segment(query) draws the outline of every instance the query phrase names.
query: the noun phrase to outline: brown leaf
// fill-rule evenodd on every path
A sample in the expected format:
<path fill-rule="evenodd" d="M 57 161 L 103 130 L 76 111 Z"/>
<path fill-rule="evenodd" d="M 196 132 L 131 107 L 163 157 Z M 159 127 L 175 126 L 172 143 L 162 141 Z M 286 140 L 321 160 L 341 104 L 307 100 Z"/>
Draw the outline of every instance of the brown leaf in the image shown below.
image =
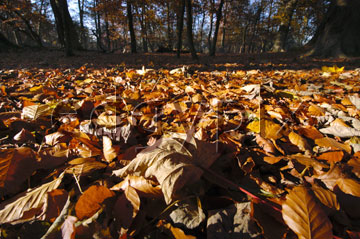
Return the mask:
<path fill-rule="evenodd" d="M 153 181 L 145 179 L 144 177 L 140 176 L 131 175 L 127 175 L 125 179 L 121 182 L 112 187 L 111 190 L 126 190 L 127 187 L 130 186 L 134 188 L 138 191 L 140 197 L 147 197 L 151 198 L 155 197 L 157 198 L 162 196 L 162 192 L 160 186 L 155 184 Z"/>
<path fill-rule="evenodd" d="M 164 221 L 159 221 L 159 224 L 158 222 L 157 227 L 160 227 L 169 230 L 174 238 L 177 239 L 196 239 L 196 237 L 191 235 L 186 235 L 183 230 L 182 230 L 179 228 L 173 226 L 169 223 L 165 223 Z"/>
<path fill-rule="evenodd" d="M 331 167 L 329 171 L 317 177 L 317 179 L 321 180 L 330 190 L 334 190 L 335 185 L 336 186 L 338 178 L 345 178 L 345 177 L 342 171 L 339 166 L 335 165 Z"/>
<path fill-rule="evenodd" d="M 352 167 L 352 171 L 359 179 L 360 177 L 360 159 L 358 158 L 354 158 L 356 157 L 352 158 L 346 163 Z"/>
<path fill-rule="evenodd" d="M 25 129 L 23 129 L 18 133 L 13 137 L 13 138 L 16 143 L 21 144 L 28 142 L 35 142 L 35 139 L 32 133 L 29 131 Z"/>
<path fill-rule="evenodd" d="M 320 202 L 329 208 L 340 210 L 340 205 L 335 194 L 332 192 L 319 186 L 314 185 L 313 187 L 312 185 L 312 189 L 315 195 L 319 200 Z"/>
<path fill-rule="evenodd" d="M 177 191 L 178 191 L 191 182 L 192 183 L 196 181 L 201 177 L 203 170 L 198 165 L 207 168 L 213 163 L 218 156 L 215 145 L 205 142 L 199 141 L 186 134 L 172 134 L 172 137 L 163 137 L 153 145 L 141 151 L 131 163 L 119 170 L 113 171 L 114 174 L 120 177 L 124 177 L 129 174 L 134 175 L 143 176 L 147 178 L 155 177 L 160 184 L 164 195 L 165 201 L 169 204 L 175 198 Z"/>
<path fill-rule="evenodd" d="M 297 146 L 300 150 L 304 151 L 309 150 L 311 149 L 306 140 L 298 134 L 292 131 L 288 136 L 291 143 Z"/>
<path fill-rule="evenodd" d="M 299 133 L 304 136 L 310 139 L 316 140 L 314 139 L 320 139 L 324 137 L 315 127 L 311 126 L 303 126 L 305 127 L 300 127 L 298 130 Z"/>
<path fill-rule="evenodd" d="M 316 158 L 319 160 L 324 160 L 329 162 L 330 163 L 334 163 L 339 162 L 343 159 L 344 155 L 344 152 L 342 151 L 330 151 L 332 152 L 327 152 L 323 153 Z"/>
<path fill-rule="evenodd" d="M 231 205 L 227 208 L 215 210 L 211 210 L 207 213 L 209 214 L 207 222 L 207 234 L 209 239 L 226 238 L 258 238 L 262 234 L 260 229 L 257 225 L 255 221 L 252 217 L 252 211 L 251 202 L 246 202 L 242 203 L 238 203 Z"/>
<path fill-rule="evenodd" d="M 115 194 L 107 188 L 103 186 L 93 185 L 84 192 L 80 197 L 76 204 L 75 209 L 76 215 L 79 220 L 84 220 L 82 219 L 88 218 L 95 214 L 101 207 L 101 205 L 104 201 L 106 199 L 114 196 Z"/>
<path fill-rule="evenodd" d="M 347 178 L 338 178 L 337 182 L 336 180 L 336 184 L 340 189 L 340 190 L 347 194 L 348 194 L 352 195 L 356 197 L 360 197 L 360 183 L 353 179 Z"/>
<path fill-rule="evenodd" d="M 309 193 L 308 189 L 302 186 L 298 186 L 291 190 L 289 194 L 286 196 L 286 200 L 282 206 L 282 210 L 283 218 L 285 222 L 297 235 L 301 239 L 318 239 L 331 238 L 333 237 L 332 230 L 332 225 L 328 218 L 320 206 L 316 202 L 315 198 Z"/>
<path fill-rule="evenodd" d="M 63 175 L 65 174 L 61 174 L 58 178 L 48 183 L 42 185 L 37 188 L 31 190 L 23 193 L 19 195 L 15 201 L 6 201 L 1 204 L 0 207 L 3 210 L 0 210 L 0 224 L 7 223 L 15 224 L 33 220 L 41 215 L 44 211 L 43 207 L 47 200 L 48 196 L 48 192 L 50 192 L 58 187 L 62 181 Z"/>
<path fill-rule="evenodd" d="M 103 136 L 103 152 L 105 160 L 109 163 L 113 161 L 112 160 L 116 158 L 120 150 L 120 147 L 118 146 L 113 146 L 110 138 L 106 136 Z"/>
<path fill-rule="evenodd" d="M 93 158 L 78 158 L 68 162 L 68 164 L 73 165 L 67 169 L 66 170 L 65 172 L 69 174 L 81 175 L 82 176 L 89 175 L 95 172 L 95 171 L 103 169 L 107 167 L 108 166 L 104 163 L 102 163 L 97 161 Z"/>
<path fill-rule="evenodd" d="M 67 143 L 71 140 L 71 136 L 69 135 L 64 134 L 60 132 L 54 132 L 56 133 L 49 134 L 45 136 L 45 143 L 51 146 L 54 146 L 59 143 Z"/>
<path fill-rule="evenodd" d="M 54 222 L 55 220 L 60 214 L 68 198 L 68 192 L 63 189 L 55 189 L 49 192 L 48 191 L 48 195 L 47 206 L 45 212 L 45 220 L 47 221 Z"/>
<path fill-rule="evenodd" d="M 35 152 L 32 149 L 25 147 L 14 149 L 0 149 L 0 186 L 4 187 L 0 190 L 6 193 L 13 193 L 18 192 L 21 188 L 22 183 L 32 175 L 34 171 L 39 168 Z"/>
<path fill-rule="evenodd" d="M 352 149 L 350 145 L 344 144 L 338 142 L 334 139 L 326 137 L 318 139 L 315 139 L 315 143 L 320 146 L 323 147 L 328 147 L 334 150 L 343 150 L 350 154 Z"/>
<path fill-rule="evenodd" d="M 275 153 L 276 151 L 275 147 L 270 140 L 268 140 L 262 137 L 258 134 L 256 136 L 256 142 L 260 147 L 264 149 L 265 152 L 271 153 Z"/>
<path fill-rule="evenodd" d="M 125 188 L 124 193 L 119 196 L 114 206 L 113 211 L 113 215 L 116 219 L 116 224 L 119 229 L 122 228 L 129 229 L 132 223 L 140 208 L 140 200 L 139 196 L 134 188 L 130 186 L 129 186 Z"/>

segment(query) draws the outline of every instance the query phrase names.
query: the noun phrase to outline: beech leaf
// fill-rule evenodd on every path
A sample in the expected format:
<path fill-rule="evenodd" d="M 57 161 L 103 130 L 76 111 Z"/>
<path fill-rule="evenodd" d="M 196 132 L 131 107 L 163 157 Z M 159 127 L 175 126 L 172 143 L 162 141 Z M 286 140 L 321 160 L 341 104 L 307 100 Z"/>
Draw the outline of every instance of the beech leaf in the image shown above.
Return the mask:
<path fill-rule="evenodd" d="M 299 239 L 316 239 L 333 238 L 332 229 L 332 225 L 328 218 L 322 209 L 317 203 L 314 197 L 309 193 L 308 189 L 302 186 L 298 186 L 289 192 L 283 205 L 282 206 L 282 212 L 283 218 L 285 222 L 297 235 Z"/>
<path fill-rule="evenodd" d="M 199 179 L 204 171 L 200 167 L 208 168 L 215 160 L 218 156 L 216 149 L 213 144 L 200 141 L 193 138 L 186 134 L 172 134 L 171 137 L 163 137 L 154 144 L 140 152 L 127 166 L 121 169 L 113 171 L 116 176 L 125 177 L 130 174 L 147 178 L 155 177 L 160 184 L 166 203 L 169 204 L 174 199 L 176 192 L 189 183 L 193 183 Z"/>
<path fill-rule="evenodd" d="M 32 220 L 37 217 L 43 213 L 49 192 L 55 189 L 59 186 L 62 181 L 64 174 L 61 174 L 58 178 L 48 183 L 42 185 L 36 188 L 24 193 L 20 194 L 15 201 L 10 202 L 6 201 L 1 204 L 0 207 L 3 210 L 0 210 L 0 224 L 7 223 L 15 224 L 20 223 L 27 221 Z"/>

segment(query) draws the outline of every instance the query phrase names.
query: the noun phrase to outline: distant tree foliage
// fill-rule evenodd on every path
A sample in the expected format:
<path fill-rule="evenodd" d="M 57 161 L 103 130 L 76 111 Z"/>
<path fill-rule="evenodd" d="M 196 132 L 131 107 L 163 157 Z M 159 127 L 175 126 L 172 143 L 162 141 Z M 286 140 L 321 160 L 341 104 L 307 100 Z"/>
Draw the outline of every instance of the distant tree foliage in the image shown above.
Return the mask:
<path fill-rule="evenodd" d="M 299 49 L 305 45 L 314 47 L 312 53 L 318 55 L 344 56 L 360 54 L 358 49 L 359 27 L 358 0 L 237 0 L 167 0 L 161 1 L 147 0 L 3 0 L 0 3 L 0 28 L 2 47 L 7 42 L 20 47 L 26 46 L 49 47 L 63 47 L 69 54 L 71 49 L 95 49 L 107 52 L 155 52 L 159 49 L 170 49 L 166 52 L 176 52 L 179 57 L 181 52 L 188 51 L 195 57 L 198 52 L 214 55 L 218 52 L 225 53 L 255 53 L 271 51 L 287 51 L 293 49 Z M 342 29 L 334 34 L 335 29 Z"/>

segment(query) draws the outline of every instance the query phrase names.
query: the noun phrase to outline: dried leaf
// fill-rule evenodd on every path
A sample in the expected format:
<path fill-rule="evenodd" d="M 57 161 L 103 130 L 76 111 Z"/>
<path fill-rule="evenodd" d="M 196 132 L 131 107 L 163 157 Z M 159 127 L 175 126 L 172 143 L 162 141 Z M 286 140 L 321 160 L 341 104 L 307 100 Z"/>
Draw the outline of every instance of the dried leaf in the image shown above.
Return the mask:
<path fill-rule="evenodd" d="M 344 155 L 344 152 L 342 151 L 330 151 L 332 152 L 327 152 L 323 153 L 316 158 L 319 160 L 325 160 L 329 162 L 330 163 L 334 163 L 339 162 L 343 159 Z"/>
<path fill-rule="evenodd" d="M 155 177 L 160 184 L 165 200 L 169 204 L 174 199 L 176 192 L 183 188 L 186 185 L 191 182 L 192 183 L 198 180 L 204 171 L 196 165 L 207 168 L 214 162 L 218 155 L 215 148 L 212 144 L 199 141 L 185 134 L 173 134 L 172 137 L 164 137 L 159 140 L 153 145 L 141 151 L 131 163 L 122 169 L 112 172 L 119 177 L 124 177 L 129 174 L 139 176 L 143 176 L 147 178 Z"/>
<path fill-rule="evenodd" d="M 324 147 L 328 147 L 334 150 L 343 150 L 350 154 L 351 152 L 351 146 L 349 145 L 340 143 L 333 139 L 332 138 L 324 137 L 325 138 L 315 139 L 315 143 L 320 146 Z"/>
<path fill-rule="evenodd" d="M 237 203 L 226 208 L 217 210 L 210 210 L 207 222 L 207 234 L 209 239 L 232 238 L 258 238 L 262 234 L 261 229 L 257 226 L 256 222 L 252 218 L 252 211 L 251 202 L 246 202 L 242 203 Z"/>
<path fill-rule="evenodd" d="M 75 223 L 77 222 L 77 218 L 74 216 L 68 215 L 61 227 L 62 239 L 75 239 Z"/>
<path fill-rule="evenodd" d="M 114 196 L 115 194 L 107 188 L 103 186 L 94 185 L 89 188 L 81 195 L 76 204 L 75 209 L 76 215 L 79 220 L 82 220 L 90 217 L 94 215 L 101 207 L 101 205 L 104 201 L 106 199 Z"/>
<path fill-rule="evenodd" d="M 298 134 L 292 131 L 288 136 L 291 143 L 295 145 L 301 150 L 303 151 L 310 150 L 310 147 L 305 139 Z"/>
<path fill-rule="evenodd" d="M 195 236 L 187 235 L 184 232 L 184 231 L 179 228 L 174 227 L 169 223 L 163 223 L 163 221 L 160 221 L 157 226 L 158 227 L 164 228 L 170 231 L 174 238 L 177 239 L 196 239 L 196 237 Z"/>
<path fill-rule="evenodd" d="M 22 183 L 30 177 L 33 173 L 36 170 L 40 167 L 37 161 L 36 154 L 32 149 L 25 147 L 14 149 L 0 149 L 0 186 L 2 187 L 0 190 L 6 193 L 14 193 L 18 192 L 21 188 Z"/>
<path fill-rule="evenodd" d="M 26 119 L 35 120 L 41 117 L 45 116 L 49 116 L 52 112 L 51 106 L 44 104 L 40 105 L 33 105 L 24 107 L 22 113 L 22 117 Z"/>
<path fill-rule="evenodd" d="M 333 237 L 332 230 L 332 225 L 328 218 L 320 206 L 316 202 L 315 198 L 309 193 L 308 189 L 302 186 L 298 186 L 291 190 L 289 194 L 286 196 L 286 200 L 282 206 L 282 212 L 283 218 L 285 222 L 297 235 L 301 239 L 318 239 L 331 238 Z"/>
<path fill-rule="evenodd" d="M 356 197 L 360 197 L 360 183 L 353 179 L 349 178 L 338 178 L 337 182 L 336 180 L 336 184 L 340 189 L 340 190 L 347 194 L 348 194 L 352 195 Z"/>
<path fill-rule="evenodd" d="M 103 136 L 103 152 L 105 160 L 109 163 L 113 161 L 112 160 L 116 158 L 119 152 L 120 148 L 112 145 L 112 142 L 110 138 L 106 136 Z"/>
<path fill-rule="evenodd" d="M 340 205 L 335 194 L 332 192 L 319 186 L 315 186 L 317 185 L 311 187 L 315 195 L 319 200 L 320 202 L 329 208 L 340 210 Z"/>
<path fill-rule="evenodd" d="M 354 128 L 338 125 L 320 129 L 320 132 L 326 134 L 328 134 L 336 136 L 345 138 L 349 138 L 355 136 L 360 136 L 360 130 L 358 130 Z"/>
<path fill-rule="evenodd" d="M 37 188 L 31 190 L 23 193 L 18 196 L 16 200 L 11 202 L 5 201 L 0 206 L 2 209 L 0 212 L 0 224 L 7 223 L 15 224 L 24 222 L 32 220 L 44 213 L 43 209 L 48 197 L 48 192 L 49 192 L 57 188 L 60 184 L 62 180 L 64 174 L 61 174 L 58 178 L 48 183 L 42 185 Z"/>
<path fill-rule="evenodd" d="M 179 224 L 189 229 L 193 229 L 199 226 L 201 222 L 205 219 L 205 215 L 201 207 L 200 201 L 197 197 L 192 199 L 188 199 L 184 201 L 180 201 L 177 205 L 178 205 L 178 207 L 170 213 L 170 217 L 175 224 Z"/>
<path fill-rule="evenodd" d="M 147 197 L 151 198 L 156 197 L 160 197 L 162 196 L 162 192 L 160 186 L 155 184 L 153 181 L 145 179 L 145 178 L 141 176 L 127 175 L 125 179 L 121 182 L 112 187 L 111 190 L 115 191 L 116 190 L 124 190 L 129 186 L 133 187 L 134 188 L 138 191 L 140 197 Z"/>

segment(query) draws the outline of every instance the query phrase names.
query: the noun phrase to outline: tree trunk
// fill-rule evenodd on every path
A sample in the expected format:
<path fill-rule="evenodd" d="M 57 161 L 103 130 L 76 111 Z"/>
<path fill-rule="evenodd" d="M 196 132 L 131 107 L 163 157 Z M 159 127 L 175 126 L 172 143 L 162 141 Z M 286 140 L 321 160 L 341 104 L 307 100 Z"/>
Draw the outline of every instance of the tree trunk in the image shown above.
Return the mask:
<path fill-rule="evenodd" d="M 285 47 L 288 36 L 289 31 L 293 15 L 294 12 L 296 8 L 298 0 L 288 0 L 288 1 L 284 3 L 284 9 L 285 19 L 281 21 L 278 33 L 276 34 L 272 50 L 274 52 L 280 52 L 285 50 Z"/>
<path fill-rule="evenodd" d="M 211 39 L 213 28 L 213 20 L 214 14 L 213 14 L 215 6 L 214 8 L 214 0 L 210 0 L 210 24 L 208 36 L 208 44 L 209 54 L 212 48 L 211 45 Z"/>
<path fill-rule="evenodd" d="M 132 9 L 131 0 L 127 0 L 127 13 L 128 25 L 130 33 L 131 43 L 131 53 L 137 53 L 136 46 L 137 46 L 136 42 L 136 38 L 133 23 L 133 18 Z"/>
<path fill-rule="evenodd" d="M 216 14 L 216 21 L 215 30 L 213 38 L 213 40 L 210 52 L 210 56 L 215 56 L 216 48 L 217 39 L 218 35 L 219 28 L 222 16 L 222 9 L 224 4 L 224 0 L 221 0 L 218 8 Z"/>
<path fill-rule="evenodd" d="M 51 5 L 54 13 L 59 39 L 60 43 L 61 41 L 65 46 L 65 51 L 67 56 L 69 56 L 73 55 L 73 50 L 76 49 L 81 49 L 81 45 L 80 45 L 77 33 L 75 30 L 75 27 L 72 20 L 68 9 L 67 0 L 50 0 Z"/>
<path fill-rule="evenodd" d="M 50 0 L 51 8 L 52 8 L 55 19 L 56 28 L 58 36 L 58 40 L 60 44 L 60 45 L 65 46 L 64 29 L 62 15 L 57 5 L 55 0 Z"/>
<path fill-rule="evenodd" d="M 198 59 L 194 45 L 192 27 L 193 23 L 192 16 L 192 7 L 191 0 L 186 0 L 187 24 L 187 38 L 191 54 L 193 59 Z"/>
<path fill-rule="evenodd" d="M 85 34 L 84 17 L 84 0 L 78 0 L 79 17 L 80 21 L 80 41 L 83 46 L 85 49 L 87 48 L 86 43 Z"/>
<path fill-rule="evenodd" d="M 6 37 L 6 36 L 3 35 L 1 31 L 0 34 L 0 52 L 5 51 L 3 50 L 7 50 L 11 48 L 18 48 L 18 46 L 9 41 Z"/>
<path fill-rule="evenodd" d="M 360 0 L 333 0 L 323 23 L 318 29 L 314 37 L 314 44 L 312 50 L 308 53 L 314 56 L 327 57 L 343 57 L 360 56 L 360 13 L 359 15 L 360 4 Z"/>
<path fill-rule="evenodd" d="M 177 26 L 176 30 L 177 38 L 177 57 L 180 58 L 180 56 L 182 45 L 182 38 L 183 26 L 185 7 L 185 0 L 181 0 L 180 3 L 180 5 L 178 9 L 177 18 Z"/>

